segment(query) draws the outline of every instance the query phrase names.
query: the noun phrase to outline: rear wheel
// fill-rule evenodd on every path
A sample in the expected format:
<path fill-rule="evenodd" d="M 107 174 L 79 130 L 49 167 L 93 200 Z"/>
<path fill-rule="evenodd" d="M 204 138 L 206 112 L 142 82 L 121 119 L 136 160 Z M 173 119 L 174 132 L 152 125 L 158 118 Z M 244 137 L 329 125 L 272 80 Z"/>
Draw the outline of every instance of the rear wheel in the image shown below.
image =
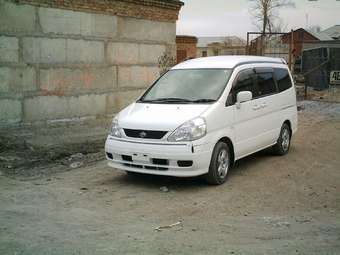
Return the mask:
<path fill-rule="evenodd" d="M 281 128 L 280 134 L 276 144 L 273 146 L 273 150 L 276 155 L 284 155 L 288 153 L 290 146 L 291 136 L 291 132 L 289 127 L 287 123 L 284 123 Z"/>
<path fill-rule="evenodd" d="M 225 182 L 227 177 L 228 171 L 231 165 L 231 159 L 229 146 L 226 143 L 222 142 L 218 142 L 215 146 L 212 156 L 209 168 L 209 172 L 206 176 L 206 181 L 210 184 L 217 185 L 221 184 Z"/>

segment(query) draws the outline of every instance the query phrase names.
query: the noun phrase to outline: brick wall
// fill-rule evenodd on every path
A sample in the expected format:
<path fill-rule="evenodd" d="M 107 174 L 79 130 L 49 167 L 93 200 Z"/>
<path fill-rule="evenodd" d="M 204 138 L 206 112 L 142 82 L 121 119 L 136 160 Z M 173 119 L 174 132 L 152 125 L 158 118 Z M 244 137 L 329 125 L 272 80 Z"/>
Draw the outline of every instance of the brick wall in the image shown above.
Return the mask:
<path fill-rule="evenodd" d="M 0 124 L 27 123 L 60 119 L 66 119 L 112 115 L 128 104 L 156 79 L 159 74 L 157 64 L 159 56 L 166 50 L 175 55 L 175 24 L 181 4 L 179 1 L 147 0 L 74 1 L 22 0 L 10 1 L 0 0 Z"/>
<path fill-rule="evenodd" d="M 177 63 L 179 63 L 186 60 L 187 59 L 192 58 L 196 58 L 197 46 L 197 38 L 192 36 L 176 36 L 177 56 Z"/>

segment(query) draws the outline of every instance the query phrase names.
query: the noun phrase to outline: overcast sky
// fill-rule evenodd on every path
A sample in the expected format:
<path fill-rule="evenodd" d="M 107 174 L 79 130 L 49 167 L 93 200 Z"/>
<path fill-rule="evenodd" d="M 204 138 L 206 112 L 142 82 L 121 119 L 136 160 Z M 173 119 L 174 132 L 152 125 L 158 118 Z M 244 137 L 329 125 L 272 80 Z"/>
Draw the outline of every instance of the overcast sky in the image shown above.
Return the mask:
<path fill-rule="evenodd" d="M 209 36 L 225 36 L 234 35 L 246 38 L 247 31 L 257 31 L 256 27 L 253 23 L 252 18 L 249 12 L 249 0 L 181 0 L 186 4 L 181 8 L 179 19 L 177 23 L 177 34 L 182 35 Z M 302 27 L 305 28 L 307 23 L 307 14 L 308 16 L 308 26 L 318 25 L 325 29 L 336 24 L 340 25 L 340 1 L 334 0 L 320 0 L 316 1 L 300 0 L 295 0 L 295 8 L 282 8 L 278 11 L 278 15 L 287 26 L 288 30 Z"/>

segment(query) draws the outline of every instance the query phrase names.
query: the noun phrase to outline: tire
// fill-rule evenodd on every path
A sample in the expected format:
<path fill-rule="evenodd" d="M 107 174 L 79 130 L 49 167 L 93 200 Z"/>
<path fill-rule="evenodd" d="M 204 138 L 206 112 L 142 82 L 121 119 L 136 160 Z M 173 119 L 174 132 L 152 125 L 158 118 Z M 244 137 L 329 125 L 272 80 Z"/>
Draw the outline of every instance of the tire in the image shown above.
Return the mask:
<path fill-rule="evenodd" d="M 277 155 L 282 156 L 288 153 L 290 147 L 291 139 L 291 132 L 289 127 L 287 123 L 284 123 L 281 128 L 280 134 L 276 144 L 272 147 L 273 149 L 274 154 Z"/>
<path fill-rule="evenodd" d="M 231 158 L 230 149 L 228 145 L 226 143 L 222 142 L 218 142 L 215 146 L 213 151 L 208 173 L 205 177 L 207 182 L 210 184 L 214 185 L 218 185 L 222 184 L 226 181 L 227 177 L 228 171 L 231 167 Z"/>

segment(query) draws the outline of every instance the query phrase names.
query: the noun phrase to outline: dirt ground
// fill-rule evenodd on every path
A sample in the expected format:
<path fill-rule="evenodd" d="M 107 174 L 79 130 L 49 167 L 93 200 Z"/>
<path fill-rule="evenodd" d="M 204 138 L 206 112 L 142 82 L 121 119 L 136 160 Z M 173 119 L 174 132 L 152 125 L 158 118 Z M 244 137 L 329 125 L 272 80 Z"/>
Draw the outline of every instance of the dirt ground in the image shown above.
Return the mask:
<path fill-rule="evenodd" d="M 261 152 L 239 161 L 229 175 L 228 181 L 222 186 L 209 186 L 200 178 L 183 179 L 151 176 L 143 176 L 131 177 L 122 172 L 110 169 L 104 160 L 66 172 L 51 171 L 50 175 L 28 178 L 19 175 L 10 177 L 0 172 L 0 254 L 203 254 L 340 254 L 340 104 L 333 104 L 317 102 L 304 102 L 299 115 L 299 131 L 293 139 L 290 153 L 283 157 L 272 156 L 269 151 Z M 156 229 L 156 227 L 174 224 L 174 227 Z"/>
<path fill-rule="evenodd" d="M 313 88 L 309 87 L 307 88 L 307 92 L 306 99 L 309 100 L 318 101 L 329 102 L 340 103 L 340 87 L 339 85 L 333 86 L 335 85 L 331 85 L 329 88 L 321 91 L 315 90 Z M 299 99 L 303 100 L 305 97 L 305 88 L 303 83 L 301 84 L 302 83 L 298 84 L 297 85 L 297 94 Z"/>

